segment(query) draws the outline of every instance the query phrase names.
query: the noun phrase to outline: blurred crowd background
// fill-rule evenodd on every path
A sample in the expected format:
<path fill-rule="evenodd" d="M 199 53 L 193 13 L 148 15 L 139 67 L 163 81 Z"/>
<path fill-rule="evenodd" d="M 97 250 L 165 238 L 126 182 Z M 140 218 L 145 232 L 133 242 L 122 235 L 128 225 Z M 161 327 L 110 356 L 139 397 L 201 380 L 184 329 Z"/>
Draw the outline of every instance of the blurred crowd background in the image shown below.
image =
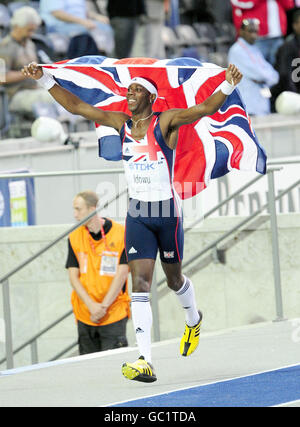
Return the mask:
<path fill-rule="evenodd" d="M 300 0 L 126 0 L 40 0 L 36 1 L 0 1 L 0 139 L 29 136 L 31 123 L 40 116 L 52 117 L 67 125 L 70 131 L 76 131 L 77 119 L 58 106 L 47 92 L 30 79 L 25 79 L 20 70 L 28 62 L 49 63 L 86 55 L 100 55 L 117 58 L 136 57 L 170 58 L 191 57 L 225 67 L 230 63 L 237 65 L 245 76 L 239 88 L 249 114 L 255 116 L 268 115 L 274 113 L 298 113 L 300 109 L 300 7 Z M 282 93 L 290 95 L 282 99 Z"/>

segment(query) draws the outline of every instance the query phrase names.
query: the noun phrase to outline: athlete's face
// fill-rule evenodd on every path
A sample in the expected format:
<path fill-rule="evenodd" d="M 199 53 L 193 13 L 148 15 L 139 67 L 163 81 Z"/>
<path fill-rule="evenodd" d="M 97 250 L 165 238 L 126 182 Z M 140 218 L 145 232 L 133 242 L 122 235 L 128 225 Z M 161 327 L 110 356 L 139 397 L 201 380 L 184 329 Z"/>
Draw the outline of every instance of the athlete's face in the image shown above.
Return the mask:
<path fill-rule="evenodd" d="M 151 103 L 152 96 L 149 91 L 139 84 L 134 83 L 129 86 L 127 94 L 127 98 L 128 108 L 132 113 L 136 113 L 141 112 L 147 107 L 152 104 Z"/>
<path fill-rule="evenodd" d="M 87 206 L 86 202 L 85 201 L 82 197 L 76 197 L 73 202 L 73 211 L 74 217 L 78 222 L 82 220 L 94 210 L 96 208 Z"/>

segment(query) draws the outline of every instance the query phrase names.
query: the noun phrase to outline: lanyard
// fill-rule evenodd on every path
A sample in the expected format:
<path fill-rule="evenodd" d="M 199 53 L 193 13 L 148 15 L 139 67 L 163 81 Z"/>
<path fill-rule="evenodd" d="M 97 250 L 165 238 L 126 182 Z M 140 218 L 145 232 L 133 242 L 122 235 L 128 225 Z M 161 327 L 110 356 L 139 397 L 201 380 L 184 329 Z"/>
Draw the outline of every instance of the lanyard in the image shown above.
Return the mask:
<path fill-rule="evenodd" d="M 102 239 L 103 239 L 106 250 L 109 251 L 109 249 L 106 236 L 104 230 L 104 228 L 101 222 L 101 229 L 100 227 L 101 233 Z"/>
<path fill-rule="evenodd" d="M 106 251 L 110 251 L 109 247 L 108 246 L 107 239 L 105 233 L 104 228 L 101 222 L 100 232 L 101 230 L 101 236 L 103 240 L 105 247 Z M 93 238 L 92 237 L 88 228 L 86 226 L 85 228 L 88 234 L 88 237 L 91 248 L 94 254 L 96 254 L 96 250 Z"/>

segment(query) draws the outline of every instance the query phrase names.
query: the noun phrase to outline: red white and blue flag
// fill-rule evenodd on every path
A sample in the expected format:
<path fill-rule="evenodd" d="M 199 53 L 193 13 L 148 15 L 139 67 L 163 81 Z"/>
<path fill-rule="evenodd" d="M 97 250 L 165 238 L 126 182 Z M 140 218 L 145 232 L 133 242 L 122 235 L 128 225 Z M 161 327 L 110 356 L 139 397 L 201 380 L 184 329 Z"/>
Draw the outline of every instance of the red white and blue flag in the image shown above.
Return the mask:
<path fill-rule="evenodd" d="M 153 107 L 154 111 L 160 112 L 174 108 L 187 108 L 200 103 L 216 91 L 225 78 L 225 70 L 213 64 L 204 63 L 192 58 L 183 58 L 160 60 L 145 58 L 132 58 L 119 60 L 98 56 L 86 56 L 45 66 L 61 86 L 69 90 L 88 103 L 104 110 L 125 112 L 130 115 L 126 99 L 127 88 L 132 78 L 137 76 L 151 79 L 156 83 L 158 90 L 158 98 Z M 258 141 L 238 89 L 236 89 L 227 99 L 219 111 L 213 115 L 205 117 L 194 123 L 180 127 L 174 170 L 174 185 L 182 199 L 194 196 L 208 186 L 210 180 L 225 175 L 233 169 L 244 171 L 255 171 L 262 174 L 266 173 L 266 153 Z M 122 158 L 120 136 L 114 129 L 96 124 L 99 146 L 99 155 L 109 160 L 118 160 Z"/>

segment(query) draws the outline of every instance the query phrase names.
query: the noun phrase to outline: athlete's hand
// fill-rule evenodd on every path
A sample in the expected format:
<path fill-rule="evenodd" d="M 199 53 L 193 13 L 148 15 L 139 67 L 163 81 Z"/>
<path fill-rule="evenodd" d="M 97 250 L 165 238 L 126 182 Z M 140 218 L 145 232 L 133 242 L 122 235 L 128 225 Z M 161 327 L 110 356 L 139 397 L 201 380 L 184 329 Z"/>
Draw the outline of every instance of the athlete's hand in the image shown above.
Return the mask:
<path fill-rule="evenodd" d="M 231 64 L 230 64 L 227 69 L 226 72 L 226 79 L 230 84 L 237 85 L 242 79 L 243 75 L 240 71 L 235 65 Z"/>
<path fill-rule="evenodd" d="M 33 62 L 28 65 L 23 67 L 22 71 L 23 75 L 27 77 L 31 77 L 32 79 L 36 80 L 40 79 L 43 75 L 43 71 L 42 67 L 37 65 L 35 62 Z"/>

